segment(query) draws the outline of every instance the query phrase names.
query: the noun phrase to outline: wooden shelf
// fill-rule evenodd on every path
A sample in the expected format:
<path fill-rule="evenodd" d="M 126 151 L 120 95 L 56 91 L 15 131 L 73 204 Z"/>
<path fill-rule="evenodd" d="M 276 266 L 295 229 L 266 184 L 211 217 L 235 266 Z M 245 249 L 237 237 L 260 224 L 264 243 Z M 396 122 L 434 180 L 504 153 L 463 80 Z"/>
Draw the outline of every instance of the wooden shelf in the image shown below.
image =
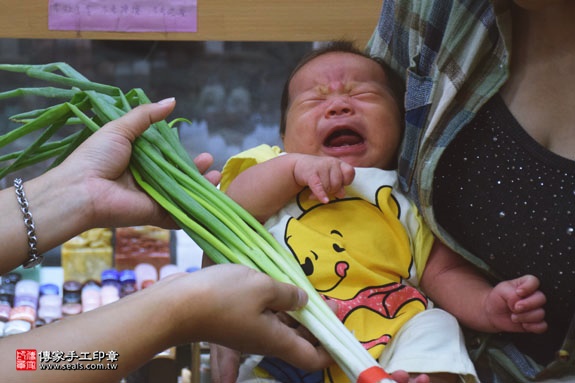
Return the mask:
<path fill-rule="evenodd" d="M 198 0 L 198 33 L 136 33 L 73 31 L 48 31 L 48 1 L 26 0 L 4 0 L 0 20 L 1 25 L 0 38 L 73 39 L 136 40 L 186 40 L 207 41 L 211 40 L 228 41 L 323 41 L 341 38 L 352 39 L 363 45 L 368 41 L 377 23 L 381 6 L 381 0 L 363 0 L 359 1 L 337 0 Z"/>

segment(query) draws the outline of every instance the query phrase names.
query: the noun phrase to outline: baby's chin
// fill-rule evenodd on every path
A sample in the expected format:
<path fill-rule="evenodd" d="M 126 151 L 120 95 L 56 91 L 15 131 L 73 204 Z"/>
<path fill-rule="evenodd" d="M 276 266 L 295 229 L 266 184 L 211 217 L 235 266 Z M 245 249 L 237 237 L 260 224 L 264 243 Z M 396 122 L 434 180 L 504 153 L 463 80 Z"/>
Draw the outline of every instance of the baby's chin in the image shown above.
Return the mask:
<path fill-rule="evenodd" d="M 381 167 L 373 161 L 363 157 L 351 156 L 342 156 L 338 158 L 350 165 L 357 168 L 364 168 Z"/>
<path fill-rule="evenodd" d="M 341 160 L 355 167 L 371 168 L 390 169 L 392 165 L 388 163 L 389 161 L 374 152 L 364 151 L 365 152 L 349 153 L 343 153 L 337 156 Z"/>

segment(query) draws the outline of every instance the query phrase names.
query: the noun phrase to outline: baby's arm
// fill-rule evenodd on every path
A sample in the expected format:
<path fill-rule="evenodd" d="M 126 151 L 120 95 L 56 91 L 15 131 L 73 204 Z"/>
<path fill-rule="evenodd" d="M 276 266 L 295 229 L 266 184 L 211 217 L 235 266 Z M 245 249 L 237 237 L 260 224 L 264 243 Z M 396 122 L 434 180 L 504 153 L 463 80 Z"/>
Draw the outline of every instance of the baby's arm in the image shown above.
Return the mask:
<path fill-rule="evenodd" d="M 341 196 L 344 186 L 350 184 L 354 177 L 354 167 L 336 158 L 308 155 L 293 153 L 288 153 L 248 168 L 239 174 L 230 184 L 226 193 L 261 222 L 265 221 L 293 198 L 305 187 L 309 187 L 316 198 L 323 203 L 327 203 L 330 195 Z"/>
<path fill-rule="evenodd" d="M 544 319 L 544 313 L 543 306 L 546 300 L 542 292 L 538 290 L 539 282 L 536 277 L 528 275 L 515 279 L 502 282 L 493 287 L 481 273 L 472 265 L 439 241 L 436 240 L 421 280 L 421 287 L 435 303 L 452 314 L 464 325 L 475 330 L 489 332 L 529 332 L 540 333 L 546 331 L 547 325 Z"/>

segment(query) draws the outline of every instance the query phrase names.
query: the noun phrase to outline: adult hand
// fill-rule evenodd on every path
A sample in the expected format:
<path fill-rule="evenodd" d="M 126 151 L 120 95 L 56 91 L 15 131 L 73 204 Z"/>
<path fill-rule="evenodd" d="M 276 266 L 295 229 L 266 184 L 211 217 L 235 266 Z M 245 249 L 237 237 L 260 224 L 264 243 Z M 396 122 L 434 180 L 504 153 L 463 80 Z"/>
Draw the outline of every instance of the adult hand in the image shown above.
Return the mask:
<path fill-rule="evenodd" d="M 321 369 L 330 363 L 331 359 L 325 350 L 299 335 L 297 331 L 284 323 L 277 317 L 276 312 L 297 310 L 306 304 L 307 296 L 304 291 L 292 285 L 279 282 L 262 273 L 244 266 L 229 264 L 212 266 L 190 274 L 184 274 L 153 286 L 158 289 L 162 288 L 173 302 L 167 303 L 163 306 L 174 311 L 169 316 L 175 320 L 169 327 L 174 330 L 172 343 L 187 341 L 205 341 L 217 344 L 246 353 L 275 356 L 306 370 Z"/>
<path fill-rule="evenodd" d="M 212 343 L 210 346 L 211 383 L 234 383 L 237 381 L 241 356 L 241 352 L 235 349 Z M 300 337 L 306 340 L 312 344 L 317 344 L 317 340 L 313 337 L 309 331 L 291 319 L 284 313 L 281 312 L 276 314 L 279 320 L 286 325 Z M 390 372 L 393 379 L 396 383 L 430 383 L 430 379 L 428 375 L 424 374 L 410 374 L 402 370 Z M 331 300 L 327 300 L 328 305 L 335 313 L 337 310 L 337 303 Z M 308 369 L 308 371 L 313 371 L 320 368 Z M 301 365 L 296 367 L 304 368 Z M 284 360 L 286 358 L 279 356 Z M 327 364 L 321 367 L 327 367 Z"/>
<path fill-rule="evenodd" d="M 93 227 L 128 226 L 146 224 L 170 228 L 176 228 L 175 224 L 164 210 L 142 190 L 137 185 L 128 168 L 134 140 L 148 128 L 151 123 L 165 119 L 175 106 L 175 99 L 167 99 L 157 103 L 147 104 L 139 106 L 120 118 L 105 125 L 82 144 L 61 166 L 60 171 L 65 171 L 67 176 L 77 180 L 83 186 L 87 205 L 87 212 L 93 215 L 87 218 Z M 195 159 L 200 172 L 205 172 L 214 160 L 209 154 L 202 154 Z M 219 173 L 212 172 L 205 176 L 213 183 L 219 182 Z"/>
<path fill-rule="evenodd" d="M 238 379 L 241 356 L 241 352 L 221 345 L 212 343 L 210 346 L 210 356 L 211 379 L 212 383 L 235 383 Z M 284 312 L 275 313 L 279 320 L 290 328 L 294 330 L 296 334 L 312 344 L 317 345 L 318 341 L 309 331 L 294 319 Z M 329 306 L 335 309 L 337 308 L 334 301 L 328 301 Z"/>
<path fill-rule="evenodd" d="M 64 162 L 38 177 L 26 181 L 24 187 L 35 222 L 38 252 L 42 253 L 91 228 L 150 225 L 172 228 L 177 227 L 167 213 L 137 185 L 128 168 L 132 150 L 132 143 L 151 123 L 163 119 L 173 110 L 175 102 L 172 98 L 161 102 L 139 106 L 122 117 L 103 126 L 74 151 Z M 16 202 L 13 189 L 0 190 L 0 214 L 4 218 L 0 222 L 0 238 L 5 245 L 3 249 L 3 262 L 0 266 L 0 275 L 22 264 L 27 258 L 28 245 L 23 227 L 12 223 L 22 220 L 22 213 Z M 202 154 L 196 160 L 199 170 L 204 173 L 213 161 L 210 155 Z M 219 182 L 219 172 L 211 172 L 205 176 L 213 183 Z"/>

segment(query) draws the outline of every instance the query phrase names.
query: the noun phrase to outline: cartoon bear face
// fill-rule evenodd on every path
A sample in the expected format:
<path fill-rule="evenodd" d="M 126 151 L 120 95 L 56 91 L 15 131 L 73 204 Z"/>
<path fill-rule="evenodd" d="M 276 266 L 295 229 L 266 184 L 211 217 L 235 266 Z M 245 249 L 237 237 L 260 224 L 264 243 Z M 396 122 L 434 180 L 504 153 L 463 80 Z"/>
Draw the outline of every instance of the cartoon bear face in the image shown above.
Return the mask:
<path fill-rule="evenodd" d="M 336 199 L 327 204 L 323 204 L 309 198 L 309 191 L 305 190 L 298 196 L 298 203 L 303 212 L 298 218 L 290 218 L 286 230 L 285 241 L 318 292 L 330 297 L 341 299 L 348 299 L 366 286 L 375 286 L 398 281 L 409 276 L 411 261 L 409 238 L 399 219 L 399 205 L 392 195 L 390 187 L 382 187 L 376 193 L 377 206 L 360 198 L 350 198 Z"/>

